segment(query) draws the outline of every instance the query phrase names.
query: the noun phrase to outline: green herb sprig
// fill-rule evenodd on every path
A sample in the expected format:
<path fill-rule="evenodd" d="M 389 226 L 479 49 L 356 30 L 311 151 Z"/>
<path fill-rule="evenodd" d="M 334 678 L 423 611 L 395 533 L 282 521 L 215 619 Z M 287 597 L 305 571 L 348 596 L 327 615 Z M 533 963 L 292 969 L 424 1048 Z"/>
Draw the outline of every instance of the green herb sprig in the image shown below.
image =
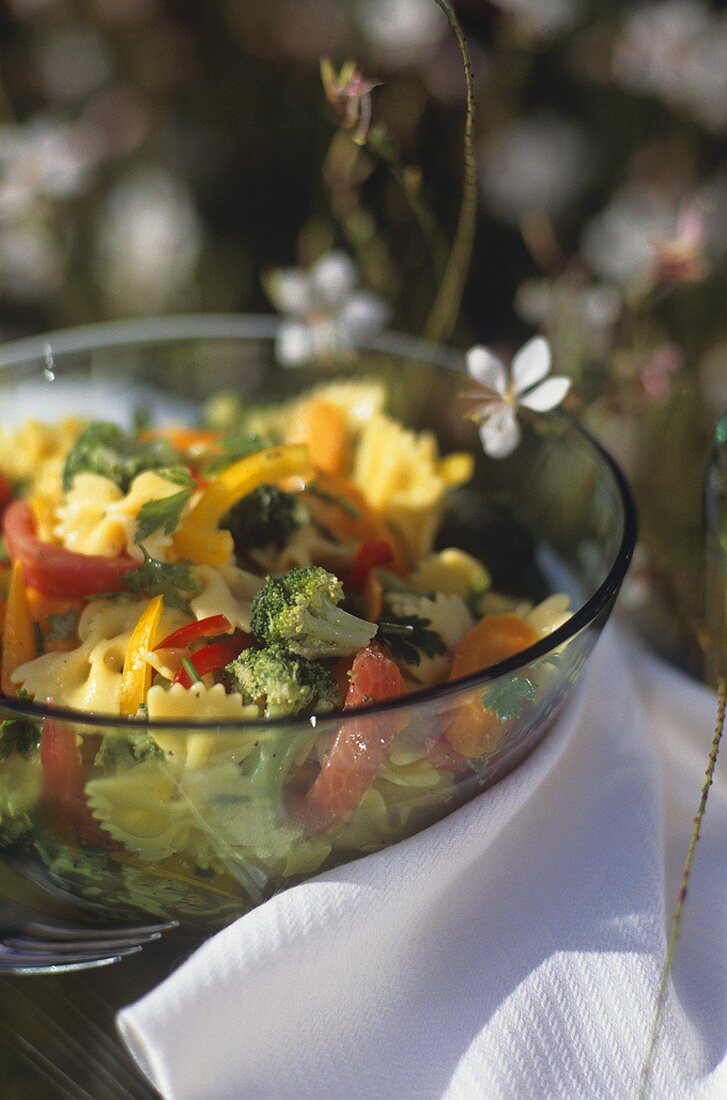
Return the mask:
<path fill-rule="evenodd" d="M 166 563 L 152 558 L 142 545 L 144 557 L 142 565 L 124 575 L 123 584 L 136 596 L 149 598 L 162 594 L 166 606 L 177 608 L 190 615 L 192 614 L 187 597 L 198 593 L 200 588 L 189 565 Z"/>
<path fill-rule="evenodd" d="M 50 613 L 47 617 L 47 622 L 50 628 L 46 630 L 45 637 L 45 641 L 64 640 L 76 634 L 79 621 L 79 613 L 72 608 L 64 612 L 56 612 Z"/>
<path fill-rule="evenodd" d="M 526 677 L 515 676 L 506 681 L 494 684 L 491 688 L 484 692 L 481 699 L 483 709 L 494 714 L 501 722 L 510 721 L 520 716 L 526 703 L 536 699 L 536 687 L 532 680 Z"/>
<path fill-rule="evenodd" d="M 14 717 L 0 721 L 0 761 L 5 761 L 14 751 L 26 759 L 35 751 L 39 749 L 41 736 L 40 723 L 21 717 Z"/>
<path fill-rule="evenodd" d="M 387 619 L 379 623 L 378 637 L 387 647 L 395 658 L 413 666 L 420 665 L 422 652 L 429 658 L 444 655 L 447 651 L 447 646 L 442 637 L 438 632 L 430 628 L 431 620 L 418 615 L 389 615 Z"/>
<path fill-rule="evenodd" d="M 205 474 L 212 475 L 218 473 L 241 459 L 265 449 L 269 444 L 259 435 L 253 432 L 241 430 L 223 438 L 220 442 L 221 454 L 212 458 L 206 467 Z"/>
<path fill-rule="evenodd" d="M 161 527 L 166 535 L 170 535 L 177 527 L 180 521 L 182 512 L 192 495 L 193 489 L 181 489 L 180 491 L 163 498 L 147 501 L 138 512 L 135 541 L 138 545 Z"/>

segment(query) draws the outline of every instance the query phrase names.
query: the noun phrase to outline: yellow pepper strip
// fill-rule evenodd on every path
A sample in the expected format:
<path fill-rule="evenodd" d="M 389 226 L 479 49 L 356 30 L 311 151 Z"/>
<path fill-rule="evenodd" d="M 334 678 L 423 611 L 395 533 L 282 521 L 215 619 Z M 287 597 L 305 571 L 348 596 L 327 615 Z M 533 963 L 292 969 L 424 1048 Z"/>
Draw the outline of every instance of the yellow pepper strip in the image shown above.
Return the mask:
<path fill-rule="evenodd" d="M 146 700 L 146 696 L 151 684 L 152 668 L 146 659 L 146 654 L 154 648 L 157 632 L 163 609 L 163 598 L 160 594 L 149 601 L 132 632 L 122 674 L 120 701 L 120 714 L 126 716 L 134 715 Z"/>
<path fill-rule="evenodd" d="M 21 563 L 17 561 L 13 563 L 8 592 L 0 670 L 0 681 L 3 693 L 8 696 L 14 696 L 18 688 L 13 683 L 11 677 L 16 668 L 38 656 L 32 612 Z"/>
<path fill-rule="evenodd" d="M 173 538 L 174 551 L 179 558 L 193 563 L 219 567 L 227 563 L 233 551 L 233 543 L 230 532 L 217 529 L 219 522 L 232 506 L 260 485 L 274 483 L 287 476 L 312 476 L 313 471 L 307 446 L 303 444 L 292 444 L 263 450 L 243 458 L 225 470 L 206 487 L 197 503 L 183 520 Z"/>
<path fill-rule="evenodd" d="M 438 474 L 448 486 L 455 487 L 470 482 L 474 472 L 474 459 L 471 454 L 464 452 L 456 452 L 442 458 L 438 466 Z"/>

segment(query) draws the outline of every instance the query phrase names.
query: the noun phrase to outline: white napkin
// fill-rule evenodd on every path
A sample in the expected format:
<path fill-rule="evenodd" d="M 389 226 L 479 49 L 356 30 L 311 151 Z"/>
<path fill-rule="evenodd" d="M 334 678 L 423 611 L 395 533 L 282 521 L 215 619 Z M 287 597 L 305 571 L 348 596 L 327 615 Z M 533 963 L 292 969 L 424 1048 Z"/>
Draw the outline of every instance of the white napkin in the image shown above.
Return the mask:
<path fill-rule="evenodd" d="M 176 1100 L 458 1098 L 636 1098 L 671 910 L 712 735 L 716 707 L 712 693 L 649 657 L 610 627 L 596 649 L 577 702 L 553 733 L 513 774 L 440 823 L 397 846 L 331 871 L 279 895 L 212 938 L 158 988 L 120 1014 L 119 1027 L 131 1051 L 164 1097 Z M 648 1094 L 657 1098 L 727 1096 L 727 854 L 727 793 L 723 766 L 711 794 L 686 910 L 684 930 Z"/>

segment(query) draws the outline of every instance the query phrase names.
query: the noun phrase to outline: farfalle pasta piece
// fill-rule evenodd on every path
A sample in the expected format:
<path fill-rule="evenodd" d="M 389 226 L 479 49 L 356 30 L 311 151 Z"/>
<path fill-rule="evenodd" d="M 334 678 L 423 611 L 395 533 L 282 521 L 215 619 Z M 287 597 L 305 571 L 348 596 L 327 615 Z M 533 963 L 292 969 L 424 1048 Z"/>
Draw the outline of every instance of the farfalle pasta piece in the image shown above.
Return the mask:
<path fill-rule="evenodd" d="M 527 612 L 524 617 L 542 638 L 548 636 L 561 626 L 571 617 L 570 602 L 569 595 L 562 593 L 557 593 L 550 596 Z"/>
<path fill-rule="evenodd" d="M 123 494 L 119 487 L 109 479 L 94 473 L 83 472 L 77 475 L 62 504 L 57 509 L 57 523 L 53 535 L 68 549 L 79 553 L 116 557 L 126 550 L 128 540 L 125 528 L 114 519 L 108 517 L 108 506 L 122 500 Z"/>
<path fill-rule="evenodd" d="M 33 698 L 45 701 L 51 697 L 57 705 L 110 714 L 119 714 L 122 671 L 132 631 L 144 606 L 143 602 L 130 602 L 111 600 L 95 600 L 90 603 L 81 616 L 78 627 L 79 646 L 71 651 L 47 653 L 18 667 L 13 674 L 13 682 L 21 685 Z M 185 622 L 185 617 L 173 609 L 165 611 L 160 629 L 169 632 Z"/>
<path fill-rule="evenodd" d="M 195 823 L 186 804 L 175 799 L 176 784 L 171 771 L 164 761 L 148 760 L 122 772 L 89 782 L 86 787 L 88 805 L 104 830 L 116 841 L 145 861 L 164 859 L 189 846 Z"/>
<path fill-rule="evenodd" d="M 483 594 L 489 588 L 491 581 L 487 571 L 480 561 L 464 551 L 451 547 L 431 554 L 421 560 L 408 579 L 412 586 L 428 594 L 442 593 L 450 595 L 457 595 L 464 599 Z"/>
<path fill-rule="evenodd" d="M 429 553 L 440 521 L 445 497 L 448 490 L 469 480 L 473 469 L 473 456 L 463 453 L 441 458 L 436 438 L 432 432 L 412 432 L 387 416 L 377 413 L 362 428 L 354 461 L 353 481 L 361 490 L 369 503 L 395 530 L 410 561 L 414 563 Z"/>
<path fill-rule="evenodd" d="M 247 572 L 233 565 L 229 565 L 218 569 L 208 566 L 199 566 L 194 569 L 194 576 L 200 586 L 200 592 L 189 603 L 196 618 L 200 620 L 213 615 L 223 614 L 234 625 L 249 633 L 252 600 L 262 585 L 263 578 Z"/>
<path fill-rule="evenodd" d="M 148 470 L 136 475 L 125 495 L 112 480 L 96 474 L 85 472 L 77 474 L 62 503 L 58 508 L 55 536 L 66 548 L 80 553 L 113 557 L 126 553 L 140 562 L 144 560 L 141 545 L 136 543 L 139 513 L 145 504 L 180 493 L 180 486 L 166 479 L 154 471 Z M 168 534 L 160 527 L 143 539 L 143 545 L 151 557 L 163 560 L 172 541 L 172 533 Z"/>
<path fill-rule="evenodd" d="M 61 477 L 63 460 L 66 453 L 74 443 L 83 425 L 81 418 L 68 418 L 56 424 L 44 424 L 34 419 L 27 420 L 19 427 L 0 426 L 0 470 L 13 481 L 28 483 L 31 493 L 40 492 L 58 500 L 61 495 Z"/>
<path fill-rule="evenodd" d="M 205 767 L 217 752 L 235 752 L 237 760 L 242 760 L 255 746 L 258 736 L 254 730 L 220 734 L 204 731 L 187 732 L 186 728 L 190 722 L 243 720 L 258 717 L 257 706 L 244 706 L 240 693 L 227 694 L 222 683 L 209 687 L 200 682 L 186 689 L 179 683 L 167 688 L 155 684 L 149 691 L 147 697 L 147 713 L 151 720 L 179 721 L 181 730 L 153 731 L 154 739 L 161 749 L 170 755 L 178 766 L 193 770 Z"/>
<path fill-rule="evenodd" d="M 223 869 L 236 878 L 245 877 L 242 870 L 251 864 L 269 874 L 295 862 L 291 857 L 298 840 L 303 846 L 301 863 L 305 865 L 316 859 L 323 860 L 331 848 L 303 838 L 301 825 L 293 820 L 281 820 L 278 806 L 260 797 L 250 779 L 242 775 L 237 764 L 228 761 L 197 772 L 180 775 L 163 760 L 146 760 L 127 770 L 90 782 L 87 786 L 88 803 L 96 819 L 108 834 L 145 862 L 156 862 L 175 856 L 189 857 L 199 866 Z"/>

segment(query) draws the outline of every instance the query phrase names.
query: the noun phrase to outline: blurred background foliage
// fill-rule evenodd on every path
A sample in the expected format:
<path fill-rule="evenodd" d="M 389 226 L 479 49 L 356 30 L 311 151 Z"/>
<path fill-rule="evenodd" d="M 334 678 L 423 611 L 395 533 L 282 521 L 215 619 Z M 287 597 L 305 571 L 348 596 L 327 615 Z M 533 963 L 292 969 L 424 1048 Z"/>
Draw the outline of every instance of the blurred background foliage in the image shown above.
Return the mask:
<path fill-rule="evenodd" d="M 358 263 L 362 283 L 392 301 L 394 328 L 422 331 L 456 224 L 461 192 L 464 79 L 456 41 L 433 0 L 4 0 L 0 4 L 0 338 L 118 317 L 185 310 L 268 310 L 263 277 L 275 265 L 309 264 L 332 247 L 346 249 Z M 621 460 L 636 490 L 642 517 L 642 541 L 624 598 L 662 645 L 688 658 L 701 571 L 701 485 L 710 429 L 727 400 L 727 11 L 705 0 L 460 0 L 454 5 L 469 39 L 477 81 L 479 213 L 473 262 L 455 344 L 487 343 L 506 355 L 536 329 L 550 335 L 559 371 L 574 378 L 573 405 Z M 366 146 L 357 146 L 325 100 L 318 65 L 323 54 L 339 65 L 350 59 L 380 84 L 370 95 L 374 118 Z"/>

